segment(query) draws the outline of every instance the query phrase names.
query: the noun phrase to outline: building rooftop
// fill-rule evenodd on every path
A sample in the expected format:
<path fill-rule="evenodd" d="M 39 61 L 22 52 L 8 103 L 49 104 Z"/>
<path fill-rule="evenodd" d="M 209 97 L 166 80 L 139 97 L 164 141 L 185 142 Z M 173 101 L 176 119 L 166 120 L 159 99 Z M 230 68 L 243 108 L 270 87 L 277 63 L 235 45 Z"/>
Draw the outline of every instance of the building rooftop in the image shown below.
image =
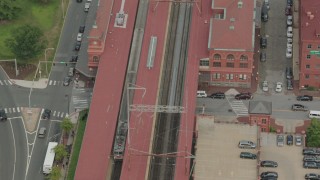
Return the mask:
<path fill-rule="evenodd" d="M 213 17 L 210 20 L 210 31 L 208 47 L 209 49 L 222 50 L 229 50 L 231 49 L 241 51 L 254 51 L 254 35 L 255 25 L 254 12 L 255 0 L 212 0 Z"/>
<path fill-rule="evenodd" d="M 267 101 L 250 101 L 249 104 L 249 114 L 266 114 L 271 115 L 272 113 L 272 103 Z"/>
<path fill-rule="evenodd" d="M 300 22 L 301 22 L 300 26 L 301 32 L 301 39 L 304 40 L 314 40 L 316 39 L 320 41 L 320 2 L 319 0 L 303 0 L 302 2 L 301 0 L 300 18 Z M 317 33 L 318 35 L 319 37 L 317 37 Z"/>

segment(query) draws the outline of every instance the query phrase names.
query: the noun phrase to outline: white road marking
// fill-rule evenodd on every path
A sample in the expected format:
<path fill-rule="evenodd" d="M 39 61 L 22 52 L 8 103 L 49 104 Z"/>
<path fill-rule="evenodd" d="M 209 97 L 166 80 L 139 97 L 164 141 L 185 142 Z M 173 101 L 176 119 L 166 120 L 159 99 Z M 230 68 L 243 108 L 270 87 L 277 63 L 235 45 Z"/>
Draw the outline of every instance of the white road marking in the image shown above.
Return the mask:
<path fill-rule="evenodd" d="M 15 113 L 16 112 L 14 107 L 13 109 L 13 113 Z"/>
<path fill-rule="evenodd" d="M 53 113 L 53 116 L 55 116 L 56 112 L 55 110 Z"/>
<path fill-rule="evenodd" d="M 8 85 L 5 79 L 4 81 L 5 85 Z"/>
<path fill-rule="evenodd" d="M 56 85 L 56 81 L 54 81 L 53 85 Z"/>
<path fill-rule="evenodd" d="M 3 83 L 0 79 L 0 84 L 3 85 Z"/>
<path fill-rule="evenodd" d="M 64 112 L 62 112 L 60 117 L 63 118 Z"/>
<path fill-rule="evenodd" d="M 50 80 L 49 83 L 50 86 L 52 84 L 52 80 Z"/>
<path fill-rule="evenodd" d="M 21 113 L 20 112 L 20 108 L 18 107 L 17 107 L 17 112 Z"/>
<path fill-rule="evenodd" d="M 58 118 L 60 116 L 60 112 L 58 112 L 57 115 Z"/>
<path fill-rule="evenodd" d="M 11 86 L 12 84 L 12 83 L 9 79 L 8 82 Z"/>
<path fill-rule="evenodd" d="M 8 112 L 7 108 L 4 108 L 6 114 L 7 112 L 8 114 Z"/>

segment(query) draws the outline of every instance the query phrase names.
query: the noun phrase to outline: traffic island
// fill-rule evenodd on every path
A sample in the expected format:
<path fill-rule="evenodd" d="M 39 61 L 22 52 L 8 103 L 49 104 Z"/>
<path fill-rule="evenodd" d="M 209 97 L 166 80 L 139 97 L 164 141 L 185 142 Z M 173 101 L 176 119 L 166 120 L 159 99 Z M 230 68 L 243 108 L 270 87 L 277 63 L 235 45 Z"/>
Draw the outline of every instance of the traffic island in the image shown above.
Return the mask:
<path fill-rule="evenodd" d="M 25 129 L 29 132 L 34 132 L 36 130 L 39 119 L 41 112 L 41 108 L 34 108 L 22 107 L 21 110 L 22 115 L 24 123 Z"/>

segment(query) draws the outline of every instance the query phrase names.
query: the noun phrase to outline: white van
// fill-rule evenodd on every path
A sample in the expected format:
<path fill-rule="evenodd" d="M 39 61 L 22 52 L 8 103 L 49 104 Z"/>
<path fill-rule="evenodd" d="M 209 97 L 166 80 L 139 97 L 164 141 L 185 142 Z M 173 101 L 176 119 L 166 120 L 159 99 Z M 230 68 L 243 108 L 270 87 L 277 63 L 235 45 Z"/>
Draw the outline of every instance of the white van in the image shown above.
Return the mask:
<path fill-rule="evenodd" d="M 309 118 L 315 118 L 320 119 L 320 111 L 310 110 L 309 113 Z"/>
<path fill-rule="evenodd" d="M 74 74 L 74 68 L 73 67 L 69 68 L 68 75 L 68 76 L 72 77 Z"/>
<path fill-rule="evenodd" d="M 197 97 L 201 97 L 199 98 L 203 97 L 207 97 L 207 95 L 205 91 L 197 91 Z"/>
<path fill-rule="evenodd" d="M 244 140 L 240 140 L 242 141 L 239 141 L 238 147 L 240 148 L 249 149 L 255 149 L 256 148 L 256 144 L 251 141 Z"/>
<path fill-rule="evenodd" d="M 293 31 L 292 26 L 288 26 L 287 31 L 287 36 L 288 38 L 292 38 L 293 36 Z"/>

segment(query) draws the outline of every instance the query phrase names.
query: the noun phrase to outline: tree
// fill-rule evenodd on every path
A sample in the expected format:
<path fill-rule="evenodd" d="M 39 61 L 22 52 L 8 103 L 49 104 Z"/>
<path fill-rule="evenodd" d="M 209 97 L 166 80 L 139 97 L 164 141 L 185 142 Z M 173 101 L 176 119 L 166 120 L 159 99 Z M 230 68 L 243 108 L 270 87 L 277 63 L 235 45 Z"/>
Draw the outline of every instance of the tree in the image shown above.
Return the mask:
<path fill-rule="evenodd" d="M 12 31 L 12 35 L 11 33 L 12 38 L 6 39 L 5 42 L 6 46 L 15 54 L 17 58 L 22 59 L 28 59 L 33 58 L 40 54 L 40 53 L 44 51 L 44 49 L 46 46 L 47 42 L 44 38 L 42 31 L 37 27 L 28 25 L 24 25 Z"/>
<path fill-rule="evenodd" d="M 0 22 L 6 20 L 11 20 L 17 17 L 18 14 L 21 9 L 17 4 L 18 4 L 18 2 L 14 0 L 0 0 Z"/>
<path fill-rule="evenodd" d="M 320 121 L 314 118 L 311 119 L 311 123 L 310 125 L 307 129 L 306 133 L 307 137 L 306 135 L 307 146 L 310 147 L 320 147 Z"/>
<path fill-rule="evenodd" d="M 53 167 L 51 172 L 47 177 L 47 179 L 52 180 L 59 180 L 62 175 L 61 174 L 60 168 L 58 166 L 54 166 L 56 167 Z"/>
<path fill-rule="evenodd" d="M 57 145 L 54 149 L 55 153 L 55 160 L 59 162 L 60 162 L 64 159 L 63 158 L 67 156 L 68 154 L 63 144 L 61 144 Z"/>
<path fill-rule="evenodd" d="M 67 134 L 72 130 L 74 125 L 73 124 L 69 118 L 64 118 L 61 124 L 60 124 L 62 129 L 63 129 L 66 133 Z"/>

